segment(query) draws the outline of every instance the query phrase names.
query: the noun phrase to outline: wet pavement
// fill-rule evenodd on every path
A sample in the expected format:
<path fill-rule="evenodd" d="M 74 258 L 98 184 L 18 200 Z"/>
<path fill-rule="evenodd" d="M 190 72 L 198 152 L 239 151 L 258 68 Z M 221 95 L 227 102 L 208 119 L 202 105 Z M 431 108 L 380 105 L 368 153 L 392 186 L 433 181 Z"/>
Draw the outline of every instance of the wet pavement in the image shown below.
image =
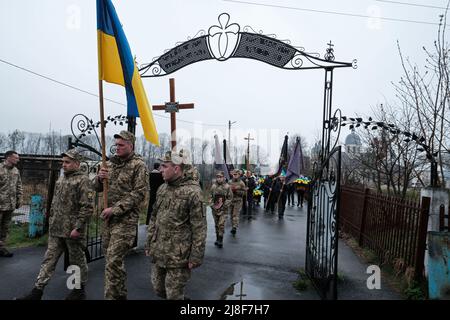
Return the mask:
<path fill-rule="evenodd" d="M 316 300 L 320 298 L 312 286 L 300 292 L 293 287 L 292 283 L 297 280 L 297 270 L 304 268 L 307 209 L 288 206 L 283 220 L 257 206 L 252 215 L 242 215 L 236 236 L 232 236 L 229 232 L 231 228 L 229 219 L 227 220 L 224 247 L 220 249 L 214 246 L 215 236 L 213 219 L 208 207 L 208 232 L 204 264 L 193 271 L 191 279 L 186 288 L 187 295 L 194 300 L 216 300 L 220 299 L 233 300 Z M 28 292 L 32 288 L 45 251 L 44 246 L 12 250 L 15 254 L 12 259 L 0 259 L 0 300 L 9 300 Z M 339 241 L 339 273 L 343 279 L 339 282 L 338 291 L 339 299 L 375 299 L 379 300 L 398 299 L 403 298 L 382 282 L 381 290 L 369 290 L 365 284 L 369 276 L 366 272 L 367 265 L 362 262 L 345 243 Z M 143 246 L 146 235 L 146 226 L 140 226 L 138 247 L 126 257 L 128 299 L 138 300 L 159 299 L 153 291 L 150 281 L 150 260 L 143 254 Z M 87 287 L 88 299 L 95 300 L 103 299 L 104 259 L 89 263 L 89 279 Z M 63 271 L 63 261 L 61 257 L 54 276 L 45 290 L 43 299 L 63 299 L 68 292 L 66 282 L 69 275 Z"/>

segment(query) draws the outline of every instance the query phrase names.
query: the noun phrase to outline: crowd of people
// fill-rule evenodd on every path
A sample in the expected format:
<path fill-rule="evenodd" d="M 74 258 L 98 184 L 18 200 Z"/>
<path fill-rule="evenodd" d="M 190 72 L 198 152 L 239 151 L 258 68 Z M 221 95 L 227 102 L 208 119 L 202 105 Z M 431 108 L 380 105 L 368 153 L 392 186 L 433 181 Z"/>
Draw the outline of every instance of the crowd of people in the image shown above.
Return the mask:
<path fill-rule="evenodd" d="M 207 232 L 206 207 L 210 206 L 215 225 L 216 239 L 215 246 L 222 248 L 227 216 L 231 216 L 231 236 L 236 236 L 241 214 L 251 214 L 255 206 L 261 206 L 261 197 L 266 211 L 273 213 L 276 208 L 280 218 L 284 216 L 285 206 L 295 206 L 294 196 L 297 192 L 297 206 L 303 206 L 305 189 L 301 184 L 295 183 L 286 184 L 284 175 L 260 177 L 249 171 L 233 170 L 231 179 L 226 181 L 224 172 L 218 170 L 209 193 L 209 200 L 204 199 L 198 172 L 191 160 L 188 150 L 168 151 L 155 165 L 150 173 L 143 158 L 134 152 L 135 136 L 126 130 L 115 135 L 116 154 L 99 170 L 93 181 L 80 171 L 81 153 L 73 148 L 62 154 L 62 174 L 57 181 L 49 215 L 49 235 L 47 248 L 32 291 L 16 299 L 21 300 L 40 300 L 62 254 L 67 250 L 70 265 L 79 268 L 80 274 L 79 282 L 67 295 L 67 300 L 79 300 L 86 299 L 85 287 L 88 280 L 88 268 L 85 253 L 88 222 L 94 211 L 93 205 L 95 191 L 105 195 L 101 216 L 104 221 L 102 238 L 105 263 L 104 298 L 111 300 L 127 300 L 125 257 L 135 243 L 138 223 L 144 201 L 149 198 L 147 220 L 148 228 L 145 253 L 151 260 L 150 279 L 155 292 L 160 297 L 166 299 L 185 299 L 184 289 L 191 276 L 191 272 L 203 263 Z M 16 151 L 8 151 L 5 155 L 5 160 L 0 167 L 0 257 L 12 258 L 13 254 L 5 247 L 12 213 L 22 202 L 22 186 L 19 172 L 16 166 L 20 159 Z"/>

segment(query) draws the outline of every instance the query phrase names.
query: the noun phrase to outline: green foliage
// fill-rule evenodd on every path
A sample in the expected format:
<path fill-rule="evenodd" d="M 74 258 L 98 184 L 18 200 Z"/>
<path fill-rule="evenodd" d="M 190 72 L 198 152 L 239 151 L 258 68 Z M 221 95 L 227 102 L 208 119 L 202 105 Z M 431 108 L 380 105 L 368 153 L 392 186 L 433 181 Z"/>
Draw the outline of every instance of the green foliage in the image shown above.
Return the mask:
<path fill-rule="evenodd" d="M 417 281 L 413 281 L 404 291 L 404 293 L 407 299 L 410 300 L 422 300 L 426 299 L 426 297 L 421 286 Z"/>
<path fill-rule="evenodd" d="M 47 234 L 37 238 L 28 238 L 28 223 L 22 224 L 11 224 L 10 232 L 7 238 L 6 243 L 7 247 L 12 248 L 17 248 L 33 246 L 46 246 L 47 244 L 48 235 Z"/>
<path fill-rule="evenodd" d="M 298 276 L 297 280 L 292 283 L 294 288 L 299 291 L 303 291 L 307 290 L 310 285 L 310 281 L 304 269 L 302 268 L 300 268 L 297 272 Z"/>

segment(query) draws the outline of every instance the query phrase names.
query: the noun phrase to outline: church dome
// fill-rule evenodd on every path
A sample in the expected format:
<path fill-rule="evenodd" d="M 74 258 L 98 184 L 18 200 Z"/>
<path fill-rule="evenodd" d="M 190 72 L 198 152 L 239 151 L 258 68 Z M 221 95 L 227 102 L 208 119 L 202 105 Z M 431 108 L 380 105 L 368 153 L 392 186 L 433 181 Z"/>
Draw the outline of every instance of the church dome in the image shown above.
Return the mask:
<path fill-rule="evenodd" d="M 353 131 L 346 137 L 345 141 L 345 145 L 353 145 L 360 146 L 362 145 L 361 140 L 361 138 Z"/>

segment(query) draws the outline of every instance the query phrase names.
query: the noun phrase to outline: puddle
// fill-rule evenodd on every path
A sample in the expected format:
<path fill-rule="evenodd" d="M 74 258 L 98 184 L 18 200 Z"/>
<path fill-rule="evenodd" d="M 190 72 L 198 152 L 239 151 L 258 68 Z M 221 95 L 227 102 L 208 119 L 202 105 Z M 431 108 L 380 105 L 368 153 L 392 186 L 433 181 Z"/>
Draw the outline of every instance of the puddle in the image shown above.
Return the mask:
<path fill-rule="evenodd" d="M 238 282 L 232 283 L 229 287 L 224 290 L 219 299 L 222 300 L 262 300 L 262 289 L 254 285 L 249 281 L 244 279 L 244 280 Z"/>

